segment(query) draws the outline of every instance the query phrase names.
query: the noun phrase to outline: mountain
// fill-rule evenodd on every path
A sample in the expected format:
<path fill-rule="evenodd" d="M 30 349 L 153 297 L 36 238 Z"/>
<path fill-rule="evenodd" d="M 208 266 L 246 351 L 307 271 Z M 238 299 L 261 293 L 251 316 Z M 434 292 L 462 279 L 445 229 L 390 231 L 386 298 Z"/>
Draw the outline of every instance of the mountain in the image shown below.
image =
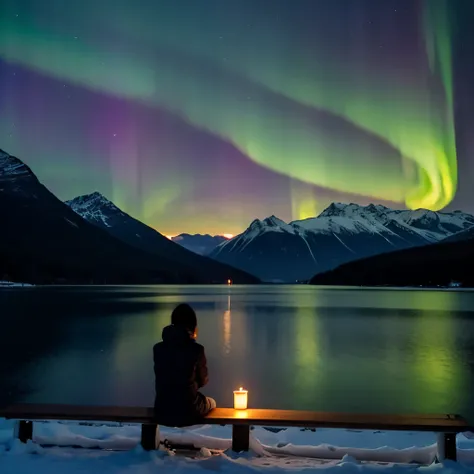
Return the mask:
<path fill-rule="evenodd" d="M 451 286 L 474 287 L 474 275 L 472 271 L 474 264 L 474 239 L 450 242 L 446 239 L 440 243 L 402 250 L 367 258 L 344 264 L 333 270 L 316 275 L 311 279 L 310 284 L 319 285 L 386 286 Z"/>
<path fill-rule="evenodd" d="M 18 159 L 0 149 L 0 219 L 2 226 L 0 237 L 0 275 L 16 280 L 40 283 L 63 282 L 86 283 L 91 281 L 124 282 L 154 281 L 159 282 L 188 280 L 193 280 L 193 275 L 177 269 L 170 270 L 166 263 L 151 259 L 146 254 L 126 245 L 83 220 L 42 185 L 28 166 Z"/>
<path fill-rule="evenodd" d="M 443 242 L 454 242 L 467 240 L 472 239 L 474 239 L 474 227 L 472 227 L 465 230 L 456 233 L 444 239 Z"/>
<path fill-rule="evenodd" d="M 45 186 L 40 183 L 30 168 L 20 160 L 0 149 L 0 219 L 2 231 L 0 235 L 0 279 L 36 283 L 204 283 L 209 281 L 199 272 L 168 257 L 159 257 L 128 245 L 97 226 L 90 224 L 52 194 Z"/>
<path fill-rule="evenodd" d="M 226 237 L 219 235 L 212 236 L 208 234 L 191 234 L 183 233 L 176 236 L 172 237 L 172 241 L 180 245 L 189 250 L 201 255 L 207 255 L 216 247 L 223 242 L 228 240 Z"/>
<path fill-rule="evenodd" d="M 112 236 L 127 244 L 151 254 L 172 261 L 174 265 L 181 266 L 204 282 L 225 282 L 230 278 L 235 283 L 256 283 L 258 279 L 246 273 L 231 266 L 197 254 L 172 241 L 155 230 L 124 212 L 100 193 L 96 192 L 91 194 L 80 196 L 66 202 L 67 206 L 84 219 L 95 226 L 102 229 Z"/>
<path fill-rule="evenodd" d="M 415 211 L 403 210 L 394 210 L 381 205 L 360 206 L 356 204 L 333 203 L 317 217 L 287 223 L 274 216 L 261 220 L 255 219 L 245 232 L 221 244 L 210 253 L 211 257 L 251 272 L 266 281 L 284 281 L 307 280 L 317 273 L 324 272 L 347 262 L 369 256 L 401 249 L 438 242 L 450 235 L 474 225 L 474 216 L 460 212 L 443 213 L 420 209 Z"/>

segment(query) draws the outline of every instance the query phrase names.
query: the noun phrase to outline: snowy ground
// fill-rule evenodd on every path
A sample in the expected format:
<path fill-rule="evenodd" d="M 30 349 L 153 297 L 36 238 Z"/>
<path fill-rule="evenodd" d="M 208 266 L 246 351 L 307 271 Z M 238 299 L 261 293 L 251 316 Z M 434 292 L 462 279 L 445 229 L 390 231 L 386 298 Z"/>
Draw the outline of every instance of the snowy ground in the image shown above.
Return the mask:
<path fill-rule="evenodd" d="M 397 474 L 407 470 L 415 471 L 419 474 L 474 473 L 474 440 L 458 435 L 458 463 L 433 464 L 436 452 L 436 437 L 430 433 L 354 431 L 350 430 L 320 430 L 314 431 L 291 428 L 276 432 L 260 428 L 252 429 L 251 452 L 243 454 L 235 454 L 230 450 L 231 427 L 199 426 L 187 429 L 161 429 L 160 437 L 181 445 L 194 445 L 198 450 L 182 449 L 173 456 L 166 452 L 144 452 L 139 445 L 140 427 L 135 425 L 131 426 L 109 425 L 94 426 L 65 422 L 35 423 L 34 441 L 25 445 L 13 438 L 13 422 L 0 419 L 0 474 L 74 474 L 78 473 L 103 474 L 113 473 L 144 474 L 161 471 L 167 474 L 179 474 L 183 471 L 197 470 L 196 474 L 214 474 L 218 472 L 233 474 L 251 474 L 255 473 L 278 474 L 303 470 L 307 472 L 314 469 L 332 471 L 336 474 Z"/>

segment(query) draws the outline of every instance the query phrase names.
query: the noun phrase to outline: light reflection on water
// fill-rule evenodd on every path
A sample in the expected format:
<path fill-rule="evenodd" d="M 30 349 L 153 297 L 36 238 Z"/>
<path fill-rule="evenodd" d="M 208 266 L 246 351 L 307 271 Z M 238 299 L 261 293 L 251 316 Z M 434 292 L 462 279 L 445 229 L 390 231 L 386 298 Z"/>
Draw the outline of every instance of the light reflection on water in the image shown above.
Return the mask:
<path fill-rule="evenodd" d="M 223 347 L 223 351 L 225 355 L 230 354 L 231 350 L 231 332 L 232 328 L 231 323 L 232 325 L 231 318 L 231 296 L 229 293 L 228 298 L 227 308 L 224 312 L 223 319 L 223 341 L 224 339 Z"/>
<path fill-rule="evenodd" d="M 242 385 L 249 389 L 249 406 L 257 407 L 369 412 L 415 412 L 458 413 L 471 417 L 474 361 L 474 293 L 466 291 L 425 291 L 378 289 L 319 288 L 304 286 L 234 286 L 195 287 L 193 286 L 74 288 L 38 288 L 31 291 L 0 293 L 0 303 L 6 310 L 0 316 L 0 322 L 5 329 L 0 338 L 0 372 L 9 400 L 94 404 L 151 404 L 153 399 L 152 345 L 157 342 L 174 306 L 183 301 L 195 306 L 199 320 L 199 340 L 206 348 L 211 380 L 205 392 L 217 398 L 219 405 L 232 406 L 232 389 Z M 9 356 L 15 352 L 23 355 L 13 359 Z"/>

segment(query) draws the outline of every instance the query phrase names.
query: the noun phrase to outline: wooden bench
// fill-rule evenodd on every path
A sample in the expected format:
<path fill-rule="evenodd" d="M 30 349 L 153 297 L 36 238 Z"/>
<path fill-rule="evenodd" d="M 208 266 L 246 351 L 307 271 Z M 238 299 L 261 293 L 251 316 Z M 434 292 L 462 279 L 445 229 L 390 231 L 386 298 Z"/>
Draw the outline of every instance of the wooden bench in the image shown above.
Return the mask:
<path fill-rule="evenodd" d="M 456 434 L 472 430 L 466 420 L 457 415 L 388 415 L 337 413 L 285 410 L 258 409 L 236 410 L 229 408 L 217 408 L 202 420 L 202 424 L 232 425 L 232 449 L 237 452 L 249 450 L 250 426 L 304 427 L 309 428 L 335 428 L 365 430 L 421 431 L 438 433 L 438 459 L 456 460 Z M 33 438 L 33 420 L 56 420 L 133 423 L 141 424 L 141 443 L 145 450 L 157 449 L 156 435 L 158 426 L 154 417 L 153 408 L 141 407 L 76 406 L 68 405 L 41 404 L 22 404 L 0 409 L 0 417 L 17 420 L 17 436 L 23 443 Z"/>

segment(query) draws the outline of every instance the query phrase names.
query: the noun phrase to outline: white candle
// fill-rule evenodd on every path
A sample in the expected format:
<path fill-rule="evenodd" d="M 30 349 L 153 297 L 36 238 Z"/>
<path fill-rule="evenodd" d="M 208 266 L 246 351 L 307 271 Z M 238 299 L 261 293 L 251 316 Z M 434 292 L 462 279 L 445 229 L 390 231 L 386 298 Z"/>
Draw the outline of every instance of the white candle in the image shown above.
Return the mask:
<path fill-rule="evenodd" d="M 234 394 L 234 409 L 243 410 L 247 409 L 248 397 L 248 391 L 243 389 L 241 386 L 240 389 L 233 392 Z"/>

